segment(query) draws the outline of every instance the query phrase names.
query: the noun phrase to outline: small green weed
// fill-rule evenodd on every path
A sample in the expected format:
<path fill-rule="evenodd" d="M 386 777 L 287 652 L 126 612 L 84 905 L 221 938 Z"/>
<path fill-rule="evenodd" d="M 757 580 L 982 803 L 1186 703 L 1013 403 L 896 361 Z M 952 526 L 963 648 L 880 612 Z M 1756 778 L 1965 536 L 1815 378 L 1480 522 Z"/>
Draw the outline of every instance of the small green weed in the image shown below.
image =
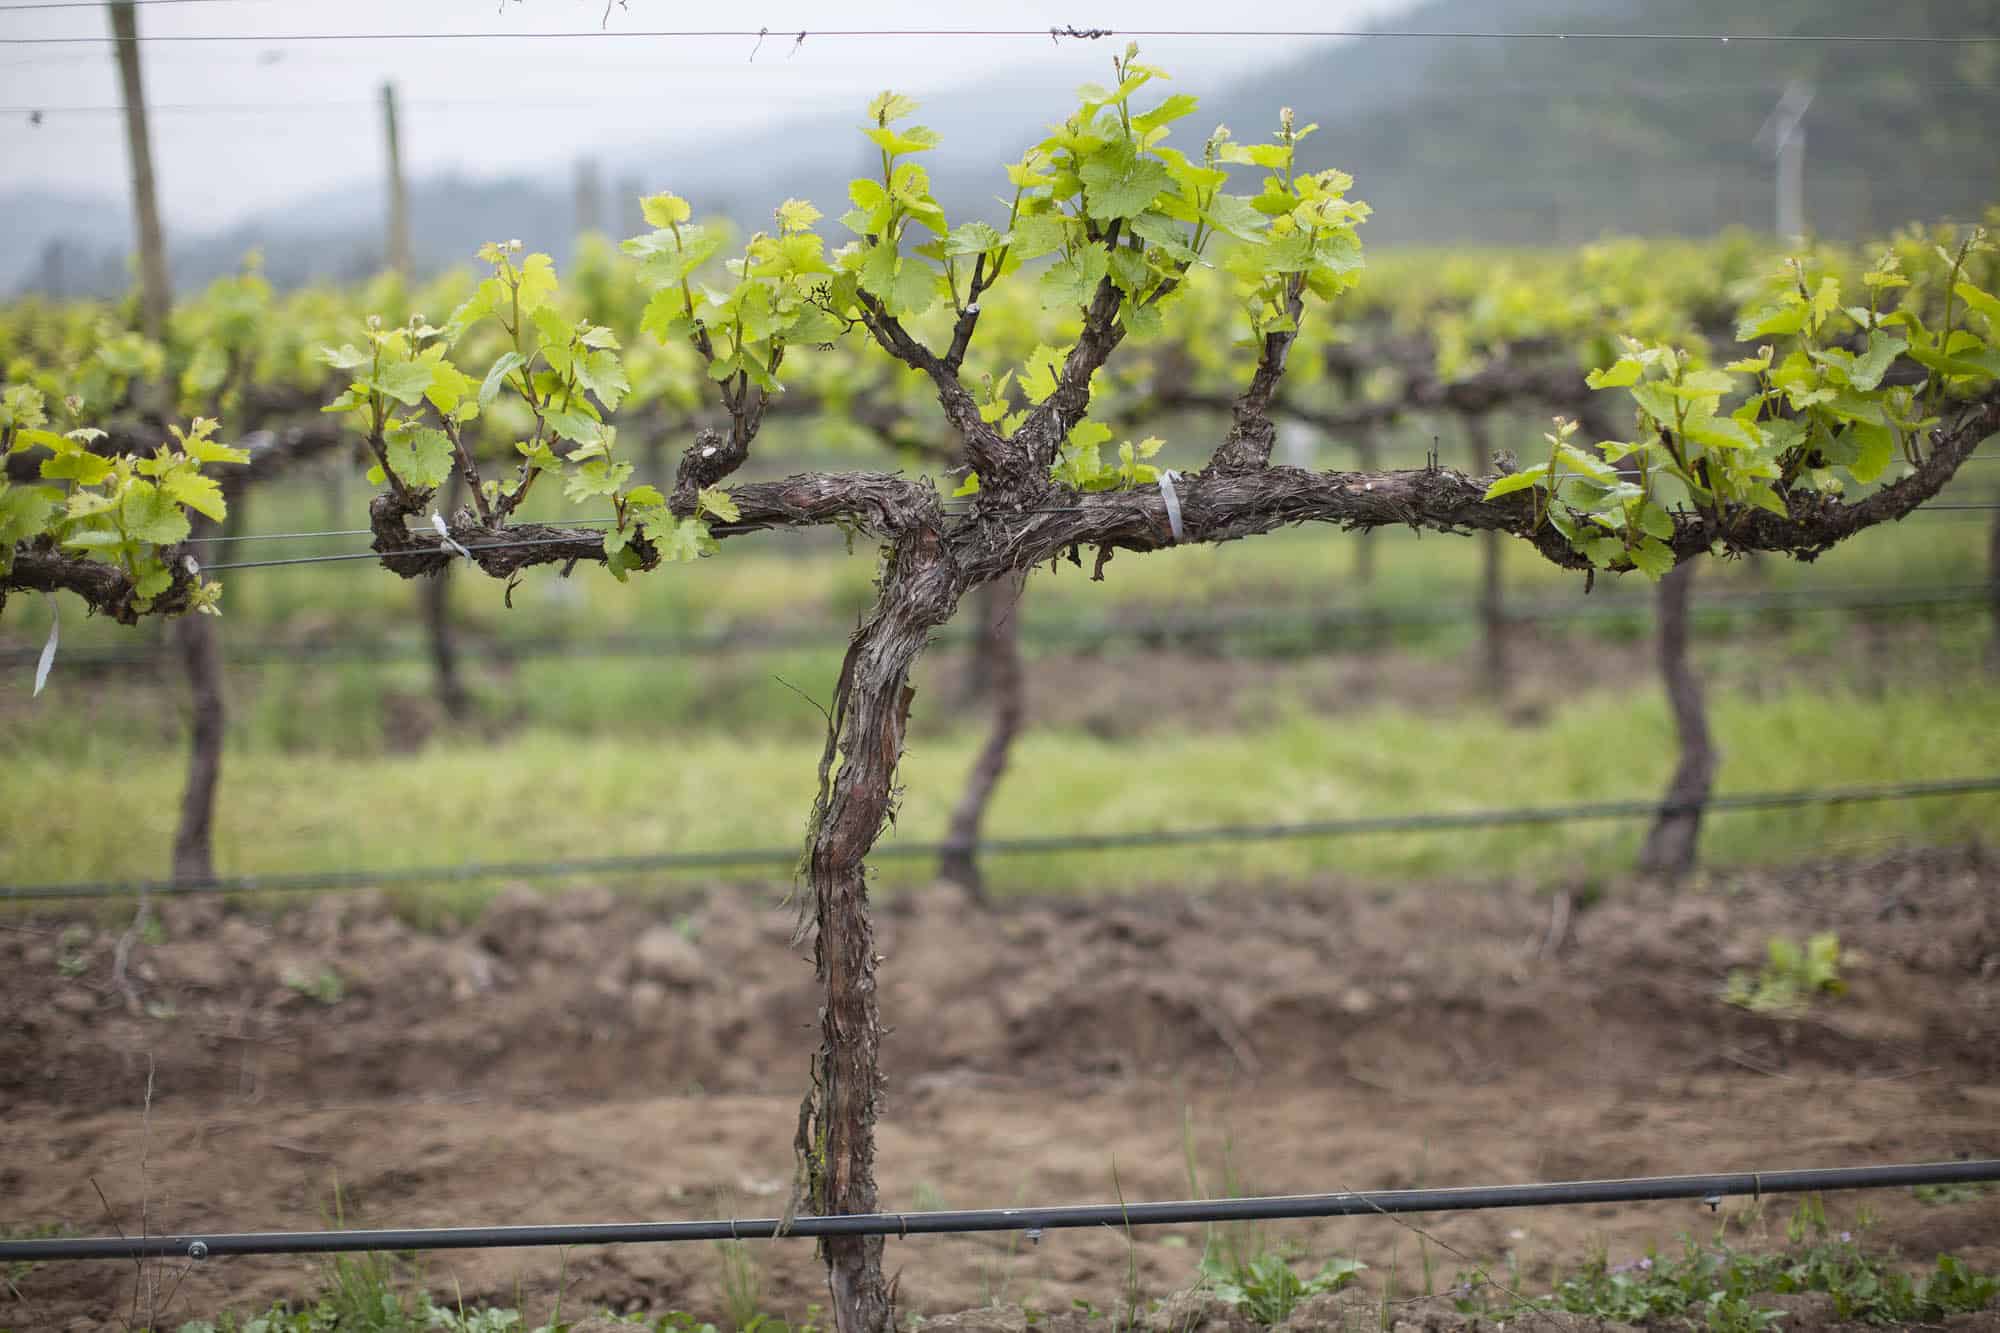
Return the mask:
<path fill-rule="evenodd" d="M 1913 1187 L 1912 1194 L 1919 1202 L 1933 1206 L 1952 1205 L 1977 1201 L 2000 1191 L 2000 1182 L 1951 1182 L 1931 1185 L 1921 1185 Z"/>
<path fill-rule="evenodd" d="M 336 1005 L 345 997 L 345 984 L 338 972 L 330 966 L 322 966 L 315 975 L 296 969 L 288 969 L 281 978 L 284 985 L 296 992 L 329 1007 Z"/>
<path fill-rule="evenodd" d="M 1304 1299 L 1324 1293 L 1340 1291 L 1351 1285 L 1367 1266 L 1354 1259 L 1329 1259 L 1312 1277 L 1301 1279 L 1282 1253 L 1267 1251 L 1236 1267 L 1213 1256 L 1204 1259 L 1200 1270 L 1216 1298 L 1236 1308 L 1257 1323 L 1271 1325 L 1283 1322 Z"/>
<path fill-rule="evenodd" d="M 1773 936 L 1766 942 L 1767 962 L 1754 978 L 1740 969 L 1731 973 L 1722 996 L 1726 1003 L 1758 1013 L 1795 1017 L 1802 1014 L 1821 996 L 1837 996 L 1846 990 L 1839 974 L 1841 951 L 1837 933 L 1826 932 L 1813 935 L 1803 946 L 1788 936 Z"/>
<path fill-rule="evenodd" d="M 1818 1293 L 1830 1297 L 1838 1319 L 1884 1325 L 1940 1322 L 1951 1314 L 1982 1310 L 2000 1294 L 2000 1276 L 1978 1273 L 1953 1256 L 1940 1256 L 1934 1268 L 1919 1281 L 1864 1251 L 1852 1230 L 1833 1230 L 1818 1199 L 1810 1198 L 1798 1208 L 1787 1228 L 1788 1250 L 1776 1255 L 1750 1255 L 1717 1242 L 1705 1245 L 1684 1237 L 1681 1255 L 1666 1258 L 1656 1253 L 1613 1267 L 1601 1252 L 1535 1304 L 1546 1308 L 1623 1323 L 1662 1323 L 1735 1333 L 1749 1333 L 1778 1325 L 1780 1313 L 1758 1299 L 1764 1295 Z M 1463 1313 L 1491 1313 L 1473 1287 L 1460 1280 L 1458 1307 Z"/>

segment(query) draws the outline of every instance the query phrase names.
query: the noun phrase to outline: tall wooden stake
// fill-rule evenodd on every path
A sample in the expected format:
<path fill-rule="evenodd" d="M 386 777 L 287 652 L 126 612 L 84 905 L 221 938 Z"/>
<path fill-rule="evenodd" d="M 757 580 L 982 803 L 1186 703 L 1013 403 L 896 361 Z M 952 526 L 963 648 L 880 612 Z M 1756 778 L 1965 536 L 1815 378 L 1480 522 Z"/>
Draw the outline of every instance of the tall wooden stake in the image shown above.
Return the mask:
<path fill-rule="evenodd" d="M 393 83 L 384 83 L 382 90 L 388 181 L 388 212 L 385 260 L 391 269 L 407 278 L 413 271 L 408 199 L 400 149 L 396 92 Z"/>
<path fill-rule="evenodd" d="M 162 228 L 159 215 L 141 69 L 135 8 L 131 0 L 119 0 L 110 6 L 124 105 L 140 265 L 142 332 L 155 341 L 164 337 L 171 299 Z"/>

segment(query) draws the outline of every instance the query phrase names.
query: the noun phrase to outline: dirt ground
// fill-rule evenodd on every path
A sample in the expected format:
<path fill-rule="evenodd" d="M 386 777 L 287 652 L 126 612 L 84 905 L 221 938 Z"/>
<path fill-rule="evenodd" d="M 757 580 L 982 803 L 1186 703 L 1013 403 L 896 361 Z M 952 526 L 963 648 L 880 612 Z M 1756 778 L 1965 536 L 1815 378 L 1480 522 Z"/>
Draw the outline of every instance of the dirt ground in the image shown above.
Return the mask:
<path fill-rule="evenodd" d="M 1319 886 L 1289 894 L 1175 895 L 1036 903 L 984 918 L 948 889 L 896 894 L 880 904 L 889 1091 L 879 1167 L 885 1208 L 909 1209 L 1109 1200 L 1188 1196 L 1188 1135 L 1205 1192 L 1297 1192 L 2000 1156 L 2000 856 L 1967 848 L 1724 875 L 1675 892 L 1631 883 L 1564 915 L 1551 892 L 1518 885 Z M 509 890 L 476 923 L 436 934 L 411 929 L 371 895 L 330 896 L 273 913 L 197 899 L 166 904 L 163 936 L 132 950 L 136 1011 L 111 980 L 119 923 L 80 917 L 8 917 L 0 932 L 0 1230 L 57 1225 L 92 1234 L 124 1230 L 314 1228 L 329 1224 L 337 1184 L 347 1225 L 407 1226 L 769 1215 L 783 1208 L 800 1084 L 816 1011 L 808 964 L 786 947 L 793 917 L 770 886 L 718 886 L 693 900 Z M 1270 1233 L 1315 1259 L 1356 1253 L 1405 1293 L 1449 1286 L 1476 1261 L 1532 1289 L 1602 1245 L 1614 1262 L 1716 1227 L 1706 1208 L 1690 1203 L 1475 1213 L 1420 1219 L 1428 1238 L 1382 1217 L 1278 1225 Z M 1190 1282 L 1202 1236 L 1185 1227 L 1137 1234 L 1053 1232 L 1036 1244 L 999 1237 L 891 1241 L 902 1308 L 931 1315 L 1006 1302 L 1048 1311 L 1117 1306 L 1132 1263 L 1144 1294 L 1163 1297 Z M 566 1308 L 720 1311 L 720 1256 L 709 1245 L 433 1254 L 420 1267 L 432 1290 L 548 1311 L 561 1282 Z M 1828 1199 L 1843 1224 L 1869 1209 L 1874 1243 L 1924 1263 L 1942 1251 L 2000 1268 L 2000 1194 L 1938 1206 L 1888 1191 Z M 1754 1015 L 1718 1001 L 1728 970 L 1758 964 L 1769 935 L 1839 931 L 1850 990 L 1795 1021 Z M 130 1264 L 43 1264 L 0 1288 L 0 1328 L 116 1328 L 135 1278 Z M 311 1291 L 312 1260 L 214 1260 L 187 1274 L 168 1323 Z M 799 1318 L 824 1290 L 807 1244 L 758 1244 L 765 1309 Z M 1789 1202 L 1725 1203 L 1722 1216 L 1781 1243 Z M 1453 1327 L 1439 1312 L 1412 1306 L 1412 1327 Z"/>

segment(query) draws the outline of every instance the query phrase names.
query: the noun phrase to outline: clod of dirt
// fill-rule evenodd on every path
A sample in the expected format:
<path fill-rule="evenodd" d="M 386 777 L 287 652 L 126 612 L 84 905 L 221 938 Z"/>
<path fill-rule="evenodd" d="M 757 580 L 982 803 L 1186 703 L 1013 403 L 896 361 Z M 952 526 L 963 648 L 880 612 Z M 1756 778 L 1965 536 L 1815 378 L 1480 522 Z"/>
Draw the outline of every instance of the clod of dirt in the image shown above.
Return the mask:
<path fill-rule="evenodd" d="M 632 969 L 637 979 L 684 990 L 692 990 L 704 984 L 709 978 L 708 965 L 701 952 L 684 934 L 671 926 L 657 925 L 646 929 L 632 945 Z"/>
<path fill-rule="evenodd" d="M 1259 1333 L 1259 1325 L 1237 1308 L 1219 1299 L 1211 1291 L 1192 1289 L 1173 1294 L 1148 1316 L 1150 1327 L 1158 1333 Z"/>

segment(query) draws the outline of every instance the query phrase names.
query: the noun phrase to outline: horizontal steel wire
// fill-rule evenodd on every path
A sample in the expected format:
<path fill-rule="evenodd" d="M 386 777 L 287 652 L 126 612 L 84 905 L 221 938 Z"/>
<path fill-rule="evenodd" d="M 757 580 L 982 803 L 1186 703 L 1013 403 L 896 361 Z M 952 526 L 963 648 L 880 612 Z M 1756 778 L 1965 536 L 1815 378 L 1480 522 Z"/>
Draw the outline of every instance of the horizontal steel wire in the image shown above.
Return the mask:
<path fill-rule="evenodd" d="M 1379 834 L 1422 833 L 1643 818 L 1699 811 L 1718 813 L 1929 799 L 2000 792 L 2000 774 L 1963 779 L 1718 796 L 1701 803 L 1636 799 L 1537 807 L 1372 816 L 1301 822 L 987 839 L 976 845 L 981 856 L 1038 855 L 1219 843 L 1248 843 Z M 469 863 L 442 866 L 141 881 L 90 881 L 0 886 L 0 902 L 125 898 L 143 893 L 169 895 L 264 892 L 316 892 L 402 884 L 575 877 L 594 874 L 797 866 L 799 847 L 768 847 L 707 852 L 679 852 L 527 862 Z M 889 842 L 872 850 L 870 860 L 934 859 L 948 849 L 943 842 Z"/>
<path fill-rule="evenodd" d="M 1019 1231 L 1034 1239 L 1047 1230 L 1253 1221 L 1692 1200 L 1718 1205 L 1723 1198 L 2000 1181 L 2000 1158 L 1967 1161 L 1554 1182 L 1476 1187 L 1386 1190 L 1198 1200 L 795 1217 L 789 1224 L 772 1217 L 699 1221 L 238 1233 L 186 1233 L 0 1241 L 0 1260 L 11 1262 L 167 1258 L 197 1261 L 228 1256 L 418 1251 L 856 1236 L 907 1236 Z"/>
<path fill-rule="evenodd" d="M 1962 46 L 2000 43 L 2000 34 L 1853 34 L 1570 31 L 1541 33 L 1494 30 L 1330 29 L 1325 28 L 1121 29 L 1062 27 L 1018 28 L 895 28 L 797 29 L 783 28 L 590 30 L 451 32 L 446 31 L 311 33 L 140 34 L 132 38 L 89 36 L 0 38 L 0 45 L 65 45 L 127 41 L 146 43 L 252 43 L 268 46 L 307 42 L 356 41 L 621 40 L 668 39 L 756 41 L 835 39 L 994 39 L 1093 40 L 1106 38 L 1169 39 L 1483 40 L 1543 42 L 1635 42 L 1837 46 Z"/>
<path fill-rule="evenodd" d="M 1379 608 L 1360 606 L 1311 611 L 1229 612 L 1116 621 L 1021 620 L 1018 633 L 1024 643 L 1096 645 L 1130 639 L 1194 639 L 1224 634 L 1263 636 L 1322 635 L 1343 629 L 1380 630 L 1484 623 L 1487 614 L 1477 606 L 1417 604 Z M 498 662 L 559 658 L 661 657 L 832 645 L 846 636 L 843 626 L 746 626 L 699 633 L 591 638 L 485 639 L 461 629 L 455 634 L 464 649 Z M 1972 584 L 1910 589 L 1808 590 L 1693 602 L 1688 613 L 1699 622 L 1742 616 L 1843 613 L 1909 609 L 1983 611 L 1996 594 L 1991 586 Z M 313 645 L 267 643 L 224 646 L 224 663 L 235 666 L 397 662 L 427 659 L 431 649 L 420 643 L 378 641 Z M 1503 606 L 1495 618 L 1503 626 L 1599 620 L 1649 620 L 1654 611 L 1649 600 L 1608 598 L 1592 602 Z M 161 664 L 167 649 L 163 642 L 152 650 L 65 654 L 62 660 L 68 669 L 111 669 Z M 978 642 L 985 632 L 969 625 L 948 625 L 933 634 L 934 644 Z M 35 660 L 41 648 L 0 649 L 0 666 Z"/>

